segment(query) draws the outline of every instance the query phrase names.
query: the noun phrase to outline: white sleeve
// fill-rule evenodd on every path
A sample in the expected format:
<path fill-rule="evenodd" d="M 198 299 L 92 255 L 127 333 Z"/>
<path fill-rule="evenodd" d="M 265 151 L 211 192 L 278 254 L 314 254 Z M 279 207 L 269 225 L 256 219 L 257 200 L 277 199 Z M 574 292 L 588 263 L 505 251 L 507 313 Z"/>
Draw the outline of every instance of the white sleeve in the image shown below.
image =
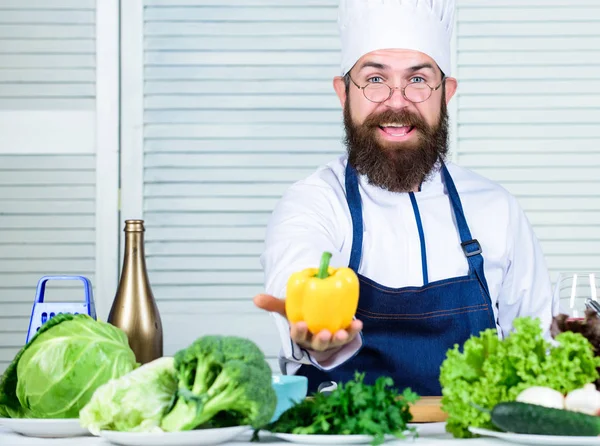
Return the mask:
<path fill-rule="evenodd" d="M 279 298 L 285 298 L 286 284 L 291 274 L 306 268 L 319 266 L 323 251 L 331 252 L 332 256 L 330 263 L 331 267 L 347 267 L 349 254 L 341 252 L 344 242 L 351 244 L 351 240 L 344 240 L 344 225 L 347 220 L 346 211 L 340 204 L 340 199 L 329 185 L 321 185 L 297 183 L 286 192 L 275 208 L 268 223 L 264 251 L 260 258 L 265 276 L 265 292 Z M 301 348 L 291 341 L 288 320 L 277 314 L 273 314 L 281 340 L 280 365 L 283 373 L 294 374 L 302 364 L 312 364 L 316 367 L 325 370 L 332 369 L 354 356 L 362 346 L 362 334 L 339 350 L 326 361 L 317 361 L 314 353 Z"/>
<path fill-rule="evenodd" d="M 558 313 L 558 302 L 554 302 L 550 278 L 542 250 L 538 240 L 525 214 L 514 197 L 511 196 L 508 244 L 507 248 L 509 265 L 497 302 L 499 323 L 503 336 L 506 337 L 512 329 L 513 320 L 518 317 L 528 316 L 540 319 L 545 337 L 551 339 L 550 328 L 553 316 Z"/>

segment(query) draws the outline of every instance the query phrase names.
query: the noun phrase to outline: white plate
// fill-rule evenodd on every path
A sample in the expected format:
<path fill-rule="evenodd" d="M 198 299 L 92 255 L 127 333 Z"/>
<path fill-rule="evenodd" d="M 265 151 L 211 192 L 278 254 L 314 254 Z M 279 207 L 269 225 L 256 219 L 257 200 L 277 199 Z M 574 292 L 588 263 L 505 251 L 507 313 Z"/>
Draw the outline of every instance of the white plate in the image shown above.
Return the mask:
<path fill-rule="evenodd" d="M 425 423 L 408 423 L 407 427 L 416 429 L 419 436 L 420 437 L 448 435 L 445 428 L 446 426 L 446 422 L 429 422 Z"/>
<path fill-rule="evenodd" d="M 315 435 L 311 434 L 303 435 L 297 434 L 277 433 L 273 432 L 271 435 L 289 442 L 304 444 L 313 444 L 320 445 L 333 444 L 337 445 L 356 444 L 370 444 L 374 438 L 369 435 Z M 386 441 L 403 440 L 392 435 L 387 435 L 384 437 Z M 409 432 L 405 432 L 406 437 L 411 436 Z"/>
<path fill-rule="evenodd" d="M 537 445 L 535 446 L 546 445 L 570 445 L 575 446 L 600 445 L 600 437 L 565 436 L 534 435 L 499 432 L 481 428 L 469 427 L 469 430 L 473 433 L 485 436 L 495 437 L 506 441 L 520 444 Z"/>
<path fill-rule="evenodd" d="M 233 426 L 235 427 L 208 429 L 201 429 L 188 431 L 178 432 L 141 433 L 129 432 L 122 432 L 103 430 L 98 435 L 107 439 L 113 443 L 126 446 L 196 446 L 220 444 L 233 439 L 243 433 L 251 430 L 250 426 Z"/>
<path fill-rule="evenodd" d="M 0 425 L 19 434 L 32 437 L 49 438 L 61 438 L 82 436 L 87 435 L 91 435 L 87 429 L 80 426 L 79 419 L 49 419 L 5 418 L 0 418 Z"/>

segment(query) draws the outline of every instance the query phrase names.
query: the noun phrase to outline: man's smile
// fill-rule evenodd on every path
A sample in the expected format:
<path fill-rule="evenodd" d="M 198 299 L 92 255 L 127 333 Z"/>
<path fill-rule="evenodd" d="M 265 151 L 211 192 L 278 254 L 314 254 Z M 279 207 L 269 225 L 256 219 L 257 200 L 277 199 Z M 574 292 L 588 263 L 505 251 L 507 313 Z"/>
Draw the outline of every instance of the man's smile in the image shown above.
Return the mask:
<path fill-rule="evenodd" d="M 379 126 L 380 132 L 384 133 L 383 137 L 387 140 L 403 140 L 409 138 L 412 134 L 415 128 L 414 126 L 408 126 L 401 123 L 388 123 Z"/>

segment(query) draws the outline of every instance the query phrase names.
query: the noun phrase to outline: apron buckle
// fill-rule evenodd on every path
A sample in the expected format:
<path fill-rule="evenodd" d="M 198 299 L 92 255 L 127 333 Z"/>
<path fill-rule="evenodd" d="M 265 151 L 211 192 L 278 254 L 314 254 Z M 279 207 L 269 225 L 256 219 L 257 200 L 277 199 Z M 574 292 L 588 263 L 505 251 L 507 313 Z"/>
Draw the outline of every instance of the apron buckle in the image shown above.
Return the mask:
<path fill-rule="evenodd" d="M 482 249 L 477 239 L 471 239 L 473 240 L 466 241 L 461 243 L 462 248 L 464 253 L 466 257 L 470 257 L 481 254 L 482 253 Z M 467 247 L 474 245 L 474 249 L 470 249 Z"/>

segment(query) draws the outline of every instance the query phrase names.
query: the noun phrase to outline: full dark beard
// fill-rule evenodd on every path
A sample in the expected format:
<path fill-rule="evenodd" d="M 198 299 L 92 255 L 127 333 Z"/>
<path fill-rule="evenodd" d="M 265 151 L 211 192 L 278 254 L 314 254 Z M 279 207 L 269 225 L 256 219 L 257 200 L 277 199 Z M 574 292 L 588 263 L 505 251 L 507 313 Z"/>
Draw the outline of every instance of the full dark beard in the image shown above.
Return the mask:
<path fill-rule="evenodd" d="M 355 168 L 358 173 L 366 176 L 369 183 L 393 192 L 407 192 L 413 190 L 430 177 L 438 160 L 444 160 L 448 151 L 448 116 L 446 102 L 442 100 L 440 118 L 437 126 L 430 126 L 420 117 L 411 113 L 404 109 L 399 111 L 390 110 L 374 115 L 370 115 L 361 125 L 355 125 L 350 115 L 349 101 L 346 101 L 344 109 L 345 142 L 348 152 L 348 162 Z M 412 142 L 389 143 L 378 139 L 379 125 L 392 122 L 400 122 L 415 127 L 413 131 L 418 131 L 418 139 L 416 143 Z"/>

